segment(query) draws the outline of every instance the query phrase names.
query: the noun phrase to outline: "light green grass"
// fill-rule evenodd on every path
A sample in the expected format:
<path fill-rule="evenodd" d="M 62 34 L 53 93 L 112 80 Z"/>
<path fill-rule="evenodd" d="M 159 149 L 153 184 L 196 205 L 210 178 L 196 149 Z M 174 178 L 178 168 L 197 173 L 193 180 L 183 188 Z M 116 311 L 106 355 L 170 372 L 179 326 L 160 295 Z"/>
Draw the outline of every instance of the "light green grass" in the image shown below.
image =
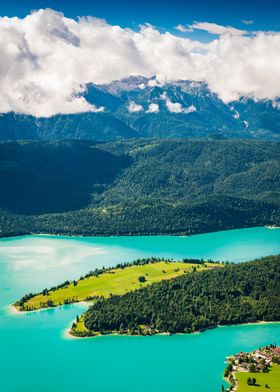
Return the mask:
<path fill-rule="evenodd" d="M 79 316 L 79 322 L 75 321 L 75 327 L 76 331 L 84 333 L 82 332 L 88 332 L 88 331 L 84 324 L 84 315 L 80 315 L 82 316 Z"/>
<path fill-rule="evenodd" d="M 280 365 L 273 365 L 268 373 L 260 373 L 238 372 L 237 377 L 238 385 L 237 392 L 280 392 Z M 247 379 L 250 378 L 255 377 L 257 386 L 253 386 L 247 385 Z M 264 387 L 268 383 L 269 388 Z"/>
<path fill-rule="evenodd" d="M 33 310 L 45 307 L 47 301 L 52 300 L 54 306 L 62 305 L 66 299 L 73 302 L 79 302 L 87 299 L 88 297 L 99 296 L 106 298 L 112 294 L 120 295 L 160 281 L 166 279 L 170 279 L 183 274 L 192 272 L 195 266 L 198 272 L 205 270 L 209 264 L 205 263 L 206 266 L 191 264 L 180 262 L 168 262 L 162 261 L 143 265 L 130 266 L 123 269 L 114 269 L 109 272 L 104 273 L 98 276 L 92 276 L 78 281 L 77 287 L 72 283 L 67 286 L 57 290 L 50 291 L 48 295 L 39 294 L 25 303 L 25 309 Z M 147 282 L 141 283 L 138 281 L 139 276 L 145 276 Z M 211 267 L 216 266 L 221 266 L 218 264 L 210 264 Z"/>
<path fill-rule="evenodd" d="M 79 316 L 79 321 L 75 320 L 72 325 L 68 332 L 69 332 L 70 335 L 77 337 L 84 337 L 95 336 L 99 335 L 99 333 L 90 331 L 85 327 L 84 320 L 84 315 L 80 315 L 82 316 Z"/>

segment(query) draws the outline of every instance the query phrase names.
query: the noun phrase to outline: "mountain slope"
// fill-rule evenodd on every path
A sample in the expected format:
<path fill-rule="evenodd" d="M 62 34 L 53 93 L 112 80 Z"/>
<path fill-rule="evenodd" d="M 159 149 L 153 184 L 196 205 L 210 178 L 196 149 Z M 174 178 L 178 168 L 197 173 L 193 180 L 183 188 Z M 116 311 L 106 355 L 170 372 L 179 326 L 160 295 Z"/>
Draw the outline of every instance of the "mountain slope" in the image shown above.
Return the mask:
<path fill-rule="evenodd" d="M 132 141 L 113 143 L 109 143 L 104 146 L 106 150 L 118 155 L 118 149 L 133 158 L 133 164 L 120 177 L 114 188 L 105 194 L 105 198 L 111 199 L 115 194 L 126 199 L 144 198 L 167 198 L 181 200 L 191 200 L 212 195 L 251 196 L 258 195 L 268 192 L 278 192 L 280 188 L 280 143 L 265 143 L 249 141 L 201 141 L 191 140 L 187 141 L 181 140 L 144 140 L 138 142 Z"/>
<path fill-rule="evenodd" d="M 11 113 L 0 116 L 0 140 L 63 140 L 67 139 L 88 140 L 97 140 L 101 141 L 133 138 L 139 136 L 132 128 L 110 113 L 86 113 L 67 115 L 59 115 L 48 118 L 35 118 L 31 116 L 19 115 Z"/>
<path fill-rule="evenodd" d="M 186 81 L 177 81 L 161 84 L 154 78 L 145 78 L 141 76 L 132 76 L 128 78 L 103 85 L 88 84 L 83 95 L 86 100 L 97 107 L 102 107 L 104 112 L 92 113 L 80 113 L 68 115 L 57 115 L 50 118 L 38 118 L 10 113 L 0 116 L 0 140 L 50 140 L 73 139 L 96 140 L 102 141 L 143 137 L 172 138 L 176 137 L 193 138 L 206 138 L 210 137 L 229 138 L 241 138 L 280 141 L 280 114 L 279 105 L 269 101 L 258 101 L 244 97 L 239 101 L 226 104 L 202 82 Z"/>
<path fill-rule="evenodd" d="M 119 157 L 108 152 L 102 150 L 94 143 L 79 141 L 33 143 L 26 142 L 10 143 L 0 143 L 0 181 L 3 186 L 0 196 L 0 206 L 14 213 L 25 214 L 60 212 L 75 210 L 88 206 L 91 201 L 91 195 L 100 192 L 109 184 L 113 182 L 115 178 L 130 162 L 130 158 L 125 156 Z"/>
<path fill-rule="evenodd" d="M 118 109 L 117 114 L 131 126 L 138 131 L 141 135 L 157 137 L 204 137 L 212 134 L 219 133 L 227 137 L 251 137 L 241 120 L 236 121 L 230 108 L 226 105 L 202 83 L 184 82 L 179 82 L 175 83 L 167 83 L 162 86 L 145 87 L 144 89 L 140 88 L 130 91 L 124 91 L 119 94 L 125 103 Z M 128 102 L 132 102 L 143 107 L 142 111 L 129 113 L 128 108 Z M 149 104 L 158 105 L 158 112 L 149 113 Z"/>
<path fill-rule="evenodd" d="M 141 77 L 131 77 L 122 81 L 117 81 L 100 87 L 124 102 L 114 113 L 143 136 L 166 137 L 204 137 L 214 134 L 218 134 L 225 137 L 234 137 L 279 140 L 280 136 L 280 110 L 270 101 L 258 101 L 244 97 L 239 101 L 227 104 L 221 101 L 218 96 L 211 91 L 204 82 L 183 81 L 167 82 L 161 86 L 154 78 L 148 79 Z M 128 109 L 131 102 L 141 106 L 142 110 L 130 113 Z M 152 104 L 158 106 L 158 111 L 151 112 L 148 107 Z"/>
<path fill-rule="evenodd" d="M 100 143 L 83 141 L 47 142 L 0 142 L 0 179 L 2 186 L 0 197 L 0 229 L 3 234 L 22 232 L 37 232 L 75 234 L 100 234 L 104 235 L 131 234 L 194 233 L 241 227 L 247 227 L 268 224 L 280 224 L 280 143 L 275 143 L 233 140 L 214 141 L 141 139 L 137 140 Z"/>

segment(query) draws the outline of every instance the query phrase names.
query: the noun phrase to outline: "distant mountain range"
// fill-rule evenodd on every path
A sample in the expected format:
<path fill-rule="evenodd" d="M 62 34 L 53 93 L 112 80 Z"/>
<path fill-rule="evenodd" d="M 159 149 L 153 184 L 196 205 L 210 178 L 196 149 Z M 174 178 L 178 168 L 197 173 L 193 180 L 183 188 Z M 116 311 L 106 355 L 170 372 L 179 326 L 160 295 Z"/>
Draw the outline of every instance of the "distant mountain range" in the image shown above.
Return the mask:
<path fill-rule="evenodd" d="M 104 141 L 111 140 L 143 137 L 180 138 L 244 138 L 280 141 L 280 110 L 277 102 L 267 101 L 257 101 L 251 98 L 244 97 L 237 101 L 226 105 L 216 94 L 212 92 L 204 82 L 184 81 L 169 82 L 161 84 L 154 78 L 147 78 L 140 76 L 132 76 L 128 78 L 103 85 L 88 84 L 86 91 L 83 95 L 87 101 L 104 110 L 98 113 L 92 112 L 67 115 L 58 115 L 48 118 L 36 118 L 31 116 L 12 113 L 0 115 L 0 140 L 42 140 L 79 139 Z"/>

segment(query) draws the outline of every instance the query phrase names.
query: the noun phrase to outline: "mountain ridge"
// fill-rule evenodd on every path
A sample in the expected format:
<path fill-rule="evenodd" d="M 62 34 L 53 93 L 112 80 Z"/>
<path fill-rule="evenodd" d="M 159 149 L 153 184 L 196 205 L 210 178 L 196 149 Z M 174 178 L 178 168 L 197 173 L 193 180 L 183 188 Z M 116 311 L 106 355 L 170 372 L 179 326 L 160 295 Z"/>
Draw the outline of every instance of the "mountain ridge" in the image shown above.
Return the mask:
<path fill-rule="evenodd" d="M 102 85 L 88 84 L 82 95 L 89 103 L 103 110 L 98 113 L 91 112 L 72 114 L 60 114 L 47 118 L 38 118 L 21 114 L 9 113 L 0 115 L 0 140 L 53 140 L 74 139 L 97 140 L 103 141 L 147 137 L 170 138 L 206 138 L 215 135 L 224 138 L 241 138 L 276 141 L 280 141 L 280 113 L 278 101 L 270 101 L 258 100 L 248 97 L 241 97 L 239 101 L 226 104 L 214 93 L 210 90 L 205 82 L 187 81 L 179 81 L 161 83 L 154 77 L 133 76 L 128 78 Z"/>

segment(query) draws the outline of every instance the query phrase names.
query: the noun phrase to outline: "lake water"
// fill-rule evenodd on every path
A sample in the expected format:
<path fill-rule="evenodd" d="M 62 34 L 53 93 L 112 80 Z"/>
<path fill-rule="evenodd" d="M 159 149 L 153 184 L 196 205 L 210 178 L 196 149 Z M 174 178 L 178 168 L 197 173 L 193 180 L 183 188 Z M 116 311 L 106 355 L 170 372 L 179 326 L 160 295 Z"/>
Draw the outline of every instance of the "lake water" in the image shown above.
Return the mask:
<path fill-rule="evenodd" d="M 78 304 L 26 314 L 15 315 L 10 313 L 8 305 L 27 292 L 40 290 L 69 278 L 76 278 L 97 266 L 110 266 L 122 261 L 131 261 L 139 257 L 152 256 L 161 256 L 179 259 L 184 257 L 201 258 L 239 262 L 267 255 L 280 253 L 280 229 L 252 228 L 199 235 L 190 237 L 93 237 L 89 238 L 71 237 L 32 236 L 4 239 L 0 239 L 0 392 L 73 392 L 79 390 L 94 392 L 182 392 L 219 392 L 221 388 L 225 356 L 241 350 L 249 350 L 268 343 L 280 344 L 280 323 L 222 327 L 199 334 L 167 336 L 139 337 L 111 336 L 88 339 L 65 339 L 64 332 L 76 315 L 82 312 L 86 308 Z"/>

